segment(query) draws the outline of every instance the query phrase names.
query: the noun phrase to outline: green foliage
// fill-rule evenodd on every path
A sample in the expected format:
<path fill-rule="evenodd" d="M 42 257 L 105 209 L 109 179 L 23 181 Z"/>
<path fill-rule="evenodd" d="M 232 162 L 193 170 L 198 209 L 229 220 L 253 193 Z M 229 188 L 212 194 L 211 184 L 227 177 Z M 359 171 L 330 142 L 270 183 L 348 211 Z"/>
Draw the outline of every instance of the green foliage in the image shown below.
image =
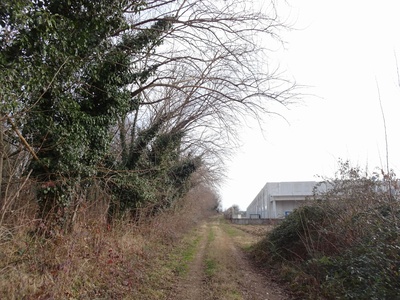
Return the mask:
<path fill-rule="evenodd" d="M 154 122 L 147 128 L 139 133 L 135 140 L 132 141 L 130 147 L 128 156 L 124 162 L 122 163 L 126 164 L 126 168 L 131 169 L 131 170 L 137 168 L 139 160 L 146 152 L 146 148 L 151 142 L 158 134 L 161 126 L 164 120 L 163 118 L 159 118 Z"/>
<path fill-rule="evenodd" d="M 329 180 L 330 188 L 324 193 L 315 195 L 316 200 L 296 210 L 270 233 L 266 239 L 256 248 L 255 253 L 267 250 L 269 255 L 263 259 L 276 266 L 281 266 L 282 270 L 287 269 L 290 264 L 291 271 L 297 273 L 290 276 L 290 280 L 300 277 L 310 279 L 301 285 L 293 285 L 299 290 L 321 294 L 328 299 L 396 299 L 400 293 L 400 233 L 400 203 L 393 200 L 397 192 L 396 188 L 397 182 L 392 175 L 388 176 L 384 173 L 382 179 L 377 178 L 377 172 L 370 177 L 358 168 L 353 168 L 346 162 L 342 167 L 337 178 Z M 305 283 L 309 288 L 304 289 Z"/>
<path fill-rule="evenodd" d="M 164 118 L 159 118 L 146 129 L 141 131 L 130 146 L 130 150 L 126 164 L 123 160 L 120 166 L 115 167 L 120 170 L 108 184 L 114 200 L 110 208 L 109 214 L 111 218 L 129 212 L 133 212 L 144 207 L 151 207 L 149 214 L 156 214 L 167 208 L 171 207 L 176 200 L 180 198 L 187 192 L 190 187 L 190 176 L 201 166 L 202 162 L 199 157 L 184 156 L 180 153 L 180 149 L 184 132 L 160 132 L 160 127 Z"/>
<path fill-rule="evenodd" d="M 21 130 L 25 139 L 36 153 L 38 160 L 31 161 L 32 175 L 40 182 L 53 182 L 56 186 L 57 192 L 49 193 L 45 190 L 37 193 L 42 216 L 46 216 L 51 212 L 62 210 L 63 206 L 68 206 L 68 199 L 72 199 L 73 187 L 65 188 L 63 182 L 68 181 L 75 182 L 96 175 L 99 164 L 107 153 L 112 137 L 109 132 L 121 117 L 139 108 L 137 99 L 132 93 L 132 85 L 145 82 L 156 70 L 158 66 L 152 66 L 137 72 L 131 62 L 140 51 L 151 49 L 161 44 L 161 35 L 172 27 L 168 19 L 161 19 L 145 30 L 135 31 L 130 29 L 125 13 L 125 6 L 129 4 L 125 0 L 75 1 L 64 0 L 58 1 L 20 1 L 3 1 L 0 7 L 0 70 L 1 114 L 10 117 Z M 133 185 L 135 191 L 140 184 L 138 180 L 128 183 L 125 179 L 120 181 L 122 186 Z M 130 9 L 139 12 L 144 3 L 130 4 Z M 56 206 L 49 210 L 48 205 Z"/>
<path fill-rule="evenodd" d="M 393 205 L 385 203 L 386 204 L 378 204 L 374 207 L 356 214 L 353 221 L 355 226 L 363 226 L 359 239 L 354 241 L 353 245 L 343 250 L 340 254 L 332 258 L 333 262 L 330 268 L 326 268 L 327 275 L 324 285 L 330 288 L 341 282 L 342 286 L 342 290 L 334 292 L 335 294 L 352 299 L 394 299 L 400 292 L 400 281 L 398 280 L 400 273 L 400 238 L 399 233 L 400 207 L 397 202 Z"/>
<path fill-rule="evenodd" d="M 72 206 L 83 181 L 87 185 L 100 180 L 112 199 L 110 216 L 122 215 L 147 206 L 153 214 L 170 207 L 190 189 L 192 176 L 209 156 L 215 155 L 222 140 L 207 131 L 216 132 L 214 126 L 231 126 L 238 115 L 250 112 L 257 116 L 257 112 L 250 109 L 253 100 L 257 110 L 264 111 L 261 98 L 280 100 L 270 96 L 269 76 L 243 67 L 241 53 L 253 60 L 253 54 L 245 49 L 256 49 L 257 45 L 248 40 L 245 32 L 256 31 L 260 28 L 274 28 L 272 19 L 262 14 L 244 12 L 242 16 L 222 7 L 219 12 L 209 3 L 191 3 L 183 10 L 174 6 L 176 1 L 162 1 L 154 5 L 146 1 L 106 0 L 93 1 L 5 0 L 0 3 L 0 81 L 1 121 L 9 121 L 7 134 L 19 149 L 25 149 L 33 159 L 26 166 L 39 190 L 41 185 L 51 182 L 56 186 L 56 192 L 37 192 L 41 216 L 67 211 Z M 190 136 L 195 143 L 188 145 L 184 132 L 191 129 L 196 133 Z M 167 35 L 170 42 L 167 47 L 155 52 Z M 227 21 L 236 29 L 236 23 L 248 28 L 238 31 L 229 29 Z M 228 138 L 234 131 L 225 129 L 223 136 Z M 226 55 L 219 55 L 220 51 L 215 47 L 221 47 Z M 213 115 L 222 122 L 214 122 Z M 193 145 L 202 147 L 192 151 Z M 205 13 L 213 18 L 202 18 Z M 216 31 L 209 35 L 211 26 Z M 227 69 L 217 67 L 227 64 Z M 241 41 L 249 45 L 242 47 Z"/>
<path fill-rule="evenodd" d="M 281 261 L 284 260 L 303 260 L 311 256 L 314 249 L 310 249 L 303 241 L 308 238 L 316 239 L 315 238 L 324 221 L 328 214 L 319 206 L 304 206 L 297 209 L 292 213 L 269 234 L 269 251 L 273 254 L 273 258 Z"/>

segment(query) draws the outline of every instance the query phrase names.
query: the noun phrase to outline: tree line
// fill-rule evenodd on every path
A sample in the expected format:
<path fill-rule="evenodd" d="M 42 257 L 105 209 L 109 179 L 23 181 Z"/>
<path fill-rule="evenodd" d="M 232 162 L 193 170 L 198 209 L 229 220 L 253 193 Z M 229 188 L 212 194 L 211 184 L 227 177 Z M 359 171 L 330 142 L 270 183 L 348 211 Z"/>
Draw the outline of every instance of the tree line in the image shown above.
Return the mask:
<path fill-rule="evenodd" d="M 265 45 L 269 42 L 279 42 L 279 30 L 285 27 L 279 19 L 272 4 L 263 11 L 251 8 L 249 1 L 165 0 L 132 1 L 122 0 L 58 0 L 19 0 L 0 3 L 0 187 L 2 222 L 23 193 L 24 187 L 30 185 L 29 191 L 37 204 L 37 217 L 43 230 L 68 229 L 73 225 L 80 206 L 89 201 L 96 202 L 97 198 L 88 196 L 94 187 L 107 195 L 109 201 L 106 215 L 109 222 L 122 217 L 137 218 L 144 210 L 146 216 L 154 216 L 178 203 L 189 190 L 199 185 L 212 186 L 221 177 L 223 161 L 236 138 L 236 129 L 246 116 L 258 117 L 268 111 L 268 103 L 275 102 L 285 105 L 292 98 L 294 86 L 282 78 L 276 70 L 268 69 Z"/>

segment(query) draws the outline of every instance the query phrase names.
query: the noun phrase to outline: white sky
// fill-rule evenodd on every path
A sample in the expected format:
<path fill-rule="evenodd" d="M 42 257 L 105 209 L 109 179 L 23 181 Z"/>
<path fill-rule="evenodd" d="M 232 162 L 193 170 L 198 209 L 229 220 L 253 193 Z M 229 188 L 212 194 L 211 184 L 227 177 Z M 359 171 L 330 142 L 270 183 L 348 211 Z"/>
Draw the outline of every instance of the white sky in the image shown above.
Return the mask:
<path fill-rule="evenodd" d="M 228 164 L 228 179 L 220 191 L 223 207 L 225 209 L 236 203 L 244 211 L 267 181 L 295 181 L 318 180 L 317 175 L 332 176 L 337 169 L 338 159 L 349 159 L 353 164 L 373 171 L 377 167 L 386 168 L 386 151 L 383 121 L 379 103 L 378 84 L 386 120 L 389 148 L 389 165 L 400 177 L 400 140 L 398 134 L 400 127 L 400 88 L 397 81 L 396 52 L 400 67 L 400 1 L 340 0 L 332 1 L 310 0 L 287 0 L 292 9 L 284 8 L 282 18 L 286 17 L 299 29 L 286 33 L 282 37 L 287 42 L 286 49 L 279 54 L 279 64 L 295 79 L 298 84 L 311 86 L 301 92 L 316 96 L 303 96 L 303 103 L 291 106 L 289 110 L 280 110 L 289 122 L 276 117 L 266 119 L 266 132 L 263 136 L 256 127 L 244 130 L 242 137 L 243 146 Z"/>

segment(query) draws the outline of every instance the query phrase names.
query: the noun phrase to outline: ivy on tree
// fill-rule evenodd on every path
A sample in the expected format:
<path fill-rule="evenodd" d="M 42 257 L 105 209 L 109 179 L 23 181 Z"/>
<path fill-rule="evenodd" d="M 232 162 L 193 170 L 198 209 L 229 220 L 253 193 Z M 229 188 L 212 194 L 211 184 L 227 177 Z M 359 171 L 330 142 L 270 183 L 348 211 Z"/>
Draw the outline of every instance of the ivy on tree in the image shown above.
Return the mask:
<path fill-rule="evenodd" d="M 136 98 L 132 96 L 132 88 L 138 81 L 145 82 L 149 75 L 156 70 L 155 66 L 137 73 L 131 62 L 137 53 L 148 47 L 160 44 L 161 33 L 171 27 L 168 21 L 160 20 L 151 25 L 148 29 L 137 32 L 130 30 L 124 12 L 129 2 L 120 0 L 80 1 L 20 1 L 3 1 L 0 5 L 0 56 L 3 114 L 15 122 L 34 151 L 38 159 L 31 162 L 30 166 L 33 170 L 32 176 L 42 183 L 38 189 L 38 199 L 41 217 L 51 219 L 57 214 L 56 222 L 66 224 L 76 192 L 76 188 L 97 172 L 97 168 L 109 149 L 111 139 L 110 130 L 117 122 L 119 117 L 127 114 L 138 107 Z M 128 5 L 139 13 L 143 2 Z"/>

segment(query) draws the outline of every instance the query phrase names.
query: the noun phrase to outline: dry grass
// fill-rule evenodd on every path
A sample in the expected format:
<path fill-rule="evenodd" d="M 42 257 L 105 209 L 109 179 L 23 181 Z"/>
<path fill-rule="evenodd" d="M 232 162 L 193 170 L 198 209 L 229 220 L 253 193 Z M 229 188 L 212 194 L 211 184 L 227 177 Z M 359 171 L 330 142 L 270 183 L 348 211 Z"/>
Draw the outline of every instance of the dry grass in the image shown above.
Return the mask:
<path fill-rule="evenodd" d="M 15 237 L 1 245 L 2 259 L 0 278 L 0 298 L 5 299 L 34 299 L 55 298 L 59 299 L 69 297 L 83 299 L 92 299 L 96 297 L 118 296 L 134 287 L 135 283 L 132 278 L 138 279 L 144 267 L 140 267 L 145 258 L 143 249 L 146 245 L 145 241 L 141 236 L 132 232 L 122 234 L 121 232 L 114 230 L 109 231 L 96 224 L 89 227 L 81 228 L 70 235 L 57 237 L 53 240 L 45 240 L 39 237 L 32 237 L 27 234 Z"/>
<path fill-rule="evenodd" d="M 166 255 L 174 249 L 184 235 L 202 219 L 206 218 L 210 212 L 208 204 L 199 200 L 202 194 L 191 194 L 178 209 L 165 212 L 150 220 L 144 220 L 140 225 L 125 221 L 116 222 L 111 228 L 104 221 L 103 210 L 94 211 L 88 206 L 80 211 L 79 219 L 71 233 L 48 239 L 33 234 L 34 222 L 31 209 L 19 212 L 19 218 L 5 218 L 5 222 L 0 227 L 0 299 L 164 299 L 168 292 L 168 286 L 172 286 L 173 270 L 164 264 Z M 203 207 L 195 203 L 204 203 Z"/>

